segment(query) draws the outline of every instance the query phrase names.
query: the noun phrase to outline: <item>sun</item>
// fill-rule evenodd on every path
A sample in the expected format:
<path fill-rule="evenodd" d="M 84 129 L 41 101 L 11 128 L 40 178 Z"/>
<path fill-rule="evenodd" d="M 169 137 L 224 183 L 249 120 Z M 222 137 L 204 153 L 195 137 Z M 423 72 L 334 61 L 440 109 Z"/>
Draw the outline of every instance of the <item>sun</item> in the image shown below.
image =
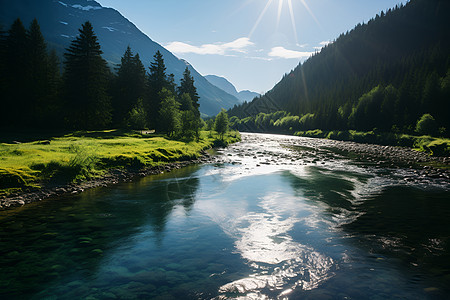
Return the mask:
<path fill-rule="evenodd" d="M 296 44 L 298 45 L 298 37 L 296 24 L 295 17 L 292 0 L 268 0 L 264 8 L 255 23 L 250 32 L 248 37 L 250 38 L 253 34 L 257 28 L 267 11 L 271 7 L 272 3 L 278 1 L 278 8 L 276 24 L 276 28 L 278 32 L 278 30 L 284 4 L 287 2 L 289 9 L 290 16 L 292 27 L 295 37 Z M 320 26 L 319 22 L 309 7 L 305 0 L 298 0 L 303 6 L 318 25 Z"/>

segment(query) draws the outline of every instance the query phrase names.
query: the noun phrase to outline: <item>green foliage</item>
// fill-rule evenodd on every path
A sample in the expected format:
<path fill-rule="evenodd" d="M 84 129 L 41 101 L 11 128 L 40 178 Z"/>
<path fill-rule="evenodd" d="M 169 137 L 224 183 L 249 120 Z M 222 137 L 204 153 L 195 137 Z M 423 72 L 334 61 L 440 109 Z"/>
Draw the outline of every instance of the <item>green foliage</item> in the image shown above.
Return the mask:
<path fill-rule="evenodd" d="M 94 33 L 91 22 L 85 22 L 79 32 L 79 34 L 66 51 L 65 56 L 64 92 L 65 106 L 65 110 L 67 113 L 67 120 L 70 126 L 79 129 L 94 129 L 105 128 L 111 121 L 111 112 L 110 100 L 107 94 L 108 72 L 106 61 L 101 57 L 102 51 L 97 37 Z"/>
<path fill-rule="evenodd" d="M 281 120 L 274 126 L 255 120 L 261 112 L 269 115 L 277 111 L 284 111 L 292 116 L 302 116 L 313 114 L 308 125 L 302 124 L 298 128 L 303 131 L 316 128 L 326 131 L 351 129 L 369 131 L 375 128 L 383 132 L 390 132 L 394 125 L 402 132 L 412 133 L 417 121 L 423 114 L 428 113 L 434 116 L 438 127 L 450 128 L 450 49 L 450 44 L 446 38 L 450 33 L 450 20 L 447 13 L 450 9 L 450 2 L 443 0 L 426 1 L 414 0 L 402 6 L 388 11 L 380 17 L 371 20 L 366 24 L 359 24 L 351 31 L 341 35 L 337 39 L 290 72 L 267 94 L 248 103 L 240 105 L 228 111 L 230 117 L 236 116 L 241 121 L 233 120 L 234 126 L 247 131 L 289 132 L 290 127 L 295 131 L 295 125 L 285 125 Z"/>
<path fill-rule="evenodd" d="M 209 132 L 200 132 L 198 140 L 194 141 L 182 142 L 157 136 L 142 135 L 134 132 L 126 132 L 114 130 L 106 131 L 83 131 L 71 133 L 61 137 L 50 138 L 51 143 L 44 143 L 34 140 L 33 135 L 26 138 L 29 142 L 18 144 L 8 144 L 0 143 L 0 195 L 5 195 L 13 192 L 17 192 L 32 188 L 37 188 L 50 182 L 62 184 L 76 180 L 83 180 L 101 175 L 110 168 L 140 168 L 154 166 L 170 162 L 196 158 L 200 155 L 201 151 L 211 147 L 220 139 L 226 144 L 239 141 L 241 136 L 235 132 L 226 133 L 221 139 L 216 133 L 208 138 Z"/>
<path fill-rule="evenodd" d="M 206 121 L 206 125 L 205 130 L 209 131 L 213 130 L 214 125 L 214 121 L 213 119 L 209 119 Z"/>
<path fill-rule="evenodd" d="M 188 139 L 198 135 L 199 130 L 200 126 L 200 122 L 198 122 L 202 119 L 197 118 L 192 110 L 187 110 L 185 111 L 181 111 L 180 116 L 180 130 L 181 136 Z"/>
<path fill-rule="evenodd" d="M 181 99 L 187 95 L 189 96 L 190 100 L 190 104 L 184 102 L 188 102 L 188 100 L 181 100 L 180 102 L 182 105 L 181 110 L 192 110 L 197 117 L 200 117 L 200 113 L 199 110 L 200 104 L 198 103 L 199 99 L 198 93 L 196 88 L 194 84 L 194 80 L 187 66 L 183 74 L 183 78 L 181 80 L 180 85 L 178 88 L 178 94 Z"/>
<path fill-rule="evenodd" d="M 168 90 L 164 87 L 160 93 L 160 97 L 163 99 L 161 104 L 161 108 L 159 112 L 159 127 L 164 129 L 168 134 L 169 136 L 173 136 L 180 128 L 180 113 L 179 108 L 180 104 L 175 100 L 175 96 Z"/>
<path fill-rule="evenodd" d="M 148 115 L 149 118 L 148 122 L 150 127 L 159 131 L 166 131 L 167 129 L 160 121 L 160 113 L 163 108 L 162 104 L 165 99 L 163 94 L 161 93 L 164 89 L 170 92 L 174 95 L 175 93 L 175 89 L 173 81 L 173 75 L 169 77 L 166 73 L 166 69 L 163 57 L 159 50 L 154 54 L 154 60 L 151 64 L 149 68 L 148 83 L 148 93 L 146 99 Z"/>
<path fill-rule="evenodd" d="M 225 110 L 223 108 L 216 117 L 215 119 L 214 128 L 221 138 L 222 140 L 224 136 L 224 135 L 228 130 L 229 123 L 228 116 Z"/>
<path fill-rule="evenodd" d="M 425 135 L 436 135 L 438 131 L 436 120 L 429 114 L 424 114 L 417 122 L 415 131 L 420 134 Z"/>
<path fill-rule="evenodd" d="M 128 126 L 132 129 L 141 130 L 147 128 L 147 114 L 144 107 L 143 101 L 142 99 L 138 99 L 136 104 L 131 110 L 128 115 L 127 122 Z"/>
<path fill-rule="evenodd" d="M 121 126 L 124 120 L 131 112 L 134 114 L 136 113 L 131 111 L 136 107 L 138 99 L 142 99 L 145 95 L 146 83 L 146 75 L 144 66 L 140 59 L 139 54 L 134 55 L 130 47 L 127 47 L 126 51 L 121 59 L 121 63 L 118 67 L 117 71 L 117 75 L 113 80 L 111 91 L 112 93 L 113 125 L 117 126 Z"/>

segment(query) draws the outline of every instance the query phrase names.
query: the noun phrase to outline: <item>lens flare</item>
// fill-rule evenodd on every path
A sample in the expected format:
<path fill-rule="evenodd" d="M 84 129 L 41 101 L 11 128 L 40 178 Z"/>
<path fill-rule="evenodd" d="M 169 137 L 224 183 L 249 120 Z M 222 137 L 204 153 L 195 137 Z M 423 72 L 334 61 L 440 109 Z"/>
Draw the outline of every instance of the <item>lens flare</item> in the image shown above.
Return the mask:
<path fill-rule="evenodd" d="M 283 6 L 284 0 L 279 0 L 278 10 L 277 19 L 277 32 L 279 28 L 280 18 L 281 20 L 281 14 Z"/>
<path fill-rule="evenodd" d="M 293 0 L 286 0 L 289 8 L 289 13 L 296 44 L 298 46 L 300 46 L 298 40 L 298 35 L 295 17 L 295 13 L 293 4 Z M 264 8 L 255 23 L 250 32 L 248 36 L 250 38 L 254 33 L 258 27 L 274 0 L 268 0 Z M 276 29 L 278 32 L 279 28 L 282 14 L 285 1 L 283 0 L 278 0 L 278 7 L 276 23 Z M 299 0 L 308 13 L 314 20 L 319 27 L 321 27 L 320 23 L 306 2 L 306 0 Z"/>

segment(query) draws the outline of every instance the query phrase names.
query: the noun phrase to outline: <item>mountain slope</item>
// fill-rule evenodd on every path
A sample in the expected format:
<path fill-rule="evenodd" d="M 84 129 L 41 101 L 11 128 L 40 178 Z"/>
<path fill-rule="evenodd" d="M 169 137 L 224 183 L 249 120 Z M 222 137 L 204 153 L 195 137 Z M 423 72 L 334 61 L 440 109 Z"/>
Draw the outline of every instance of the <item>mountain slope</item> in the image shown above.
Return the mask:
<path fill-rule="evenodd" d="M 342 35 L 315 55 L 289 73 L 267 94 L 247 105 L 243 105 L 231 110 L 229 114 L 242 118 L 262 112 L 272 112 L 276 110 L 283 110 L 298 116 L 305 116 L 305 120 L 291 127 L 305 130 L 318 128 L 323 130 L 346 129 L 371 130 L 375 128 L 387 131 L 394 130 L 413 131 L 417 121 L 423 114 L 430 113 L 436 120 L 437 125 L 450 129 L 450 42 L 448 38 L 450 34 L 450 1 L 442 0 L 412 0 L 406 4 L 381 13 L 366 24 L 359 24 L 352 30 Z"/>
<path fill-rule="evenodd" d="M 197 89 L 200 96 L 200 112 L 209 115 L 217 114 L 221 108 L 229 108 L 238 103 L 238 99 L 226 93 L 210 83 L 187 62 L 176 57 L 170 52 L 144 34 L 132 23 L 115 10 L 111 8 L 105 8 L 95 1 L 91 0 L 13 0 L 0 0 L 0 24 L 7 30 L 14 20 L 19 17 L 27 27 L 34 18 L 38 19 L 43 34 L 50 47 L 55 48 L 60 56 L 78 33 L 82 23 L 89 20 L 93 25 L 104 53 L 103 57 L 113 66 L 120 63 L 120 59 L 129 44 L 134 52 L 139 54 L 144 65 L 148 67 L 158 49 L 163 55 L 168 73 L 174 73 L 177 84 L 182 77 L 182 73 L 187 66 L 194 78 Z"/>
<path fill-rule="evenodd" d="M 261 96 L 258 93 L 246 90 L 239 92 L 238 92 L 233 84 L 226 79 L 226 78 L 214 75 L 206 75 L 205 77 L 209 82 L 223 90 L 229 94 L 234 96 L 242 102 L 250 101 L 254 99 L 255 98 Z"/>

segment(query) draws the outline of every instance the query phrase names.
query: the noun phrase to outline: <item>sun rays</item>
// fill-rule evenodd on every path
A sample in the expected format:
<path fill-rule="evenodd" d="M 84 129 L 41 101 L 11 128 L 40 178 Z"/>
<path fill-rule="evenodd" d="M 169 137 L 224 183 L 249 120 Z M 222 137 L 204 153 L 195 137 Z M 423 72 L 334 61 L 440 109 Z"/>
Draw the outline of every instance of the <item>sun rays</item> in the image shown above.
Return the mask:
<path fill-rule="evenodd" d="M 276 24 L 276 29 L 278 32 L 285 2 L 286 1 L 288 5 L 289 13 L 296 44 L 299 45 L 298 39 L 298 35 L 295 17 L 295 13 L 294 9 L 293 0 L 275 0 L 275 2 L 278 1 L 278 6 Z M 259 16 L 256 21 L 250 32 L 248 37 L 250 38 L 256 30 L 266 13 L 270 7 L 274 0 L 268 0 L 264 8 Z M 303 6 L 311 17 L 312 17 L 320 28 L 320 23 L 306 2 L 306 0 L 298 0 Z"/>

